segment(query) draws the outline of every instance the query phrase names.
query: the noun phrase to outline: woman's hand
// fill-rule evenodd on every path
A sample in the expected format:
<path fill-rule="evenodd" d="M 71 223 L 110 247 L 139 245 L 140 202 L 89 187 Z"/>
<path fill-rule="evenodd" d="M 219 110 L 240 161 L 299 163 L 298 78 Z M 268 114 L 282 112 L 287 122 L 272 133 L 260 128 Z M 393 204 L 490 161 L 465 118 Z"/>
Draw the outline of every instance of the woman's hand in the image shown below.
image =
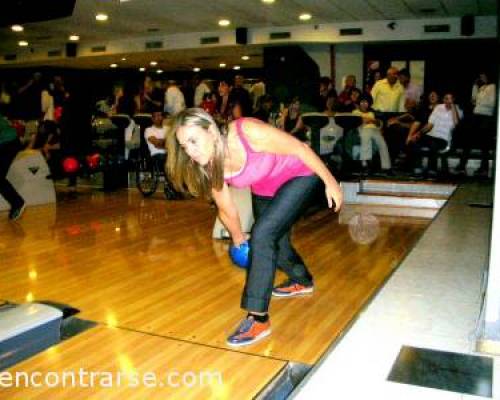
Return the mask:
<path fill-rule="evenodd" d="M 337 184 L 333 185 L 327 185 L 325 188 L 325 192 L 328 204 L 328 207 L 331 208 L 335 205 L 335 212 L 339 211 L 343 204 L 343 195 L 342 188 Z"/>

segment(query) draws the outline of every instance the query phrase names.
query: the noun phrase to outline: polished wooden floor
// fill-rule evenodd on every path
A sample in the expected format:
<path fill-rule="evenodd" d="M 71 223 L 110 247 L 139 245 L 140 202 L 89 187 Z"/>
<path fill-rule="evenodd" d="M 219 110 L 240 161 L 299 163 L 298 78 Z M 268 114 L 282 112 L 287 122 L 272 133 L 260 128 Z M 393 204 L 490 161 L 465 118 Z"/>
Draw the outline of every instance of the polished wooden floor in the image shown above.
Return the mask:
<path fill-rule="evenodd" d="M 99 326 L 73 338 L 18 366 L 26 370 L 64 368 L 82 363 L 98 367 L 119 368 L 118 356 L 138 360 L 141 369 L 160 366 L 175 367 L 218 368 L 224 370 L 224 388 L 212 388 L 210 393 L 177 391 L 178 398 L 251 398 L 289 361 L 314 365 L 397 266 L 425 229 L 429 221 L 420 219 L 379 217 L 376 226 L 372 218 L 358 219 L 356 224 L 339 224 L 338 216 L 329 210 L 321 210 L 301 220 L 294 231 L 294 242 L 315 277 L 315 292 L 313 296 L 293 299 L 273 299 L 270 310 L 273 334 L 259 344 L 235 351 L 225 346 L 225 339 L 245 314 L 238 306 L 245 277 L 244 271 L 232 266 L 227 256 L 227 243 L 210 239 L 216 211 L 203 201 L 164 201 L 160 195 L 151 199 L 144 199 L 134 191 L 107 194 L 82 190 L 75 199 L 60 193 L 57 205 L 30 207 L 18 223 L 7 222 L 5 213 L 0 213 L 0 258 L 3 278 L 0 282 L 0 298 L 13 302 L 49 300 L 68 304 L 81 310 L 79 317 L 97 322 Z M 133 398 L 153 398 L 138 391 Z M 16 389 L 21 398 L 35 398 Z M 377 237 L 368 245 L 370 233 Z M 57 353 L 57 364 L 52 361 L 53 353 Z M 88 393 L 74 396 L 90 398 Z M 157 395 L 165 398 L 164 390 Z M 279 273 L 277 282 L 284 278 Z"/>

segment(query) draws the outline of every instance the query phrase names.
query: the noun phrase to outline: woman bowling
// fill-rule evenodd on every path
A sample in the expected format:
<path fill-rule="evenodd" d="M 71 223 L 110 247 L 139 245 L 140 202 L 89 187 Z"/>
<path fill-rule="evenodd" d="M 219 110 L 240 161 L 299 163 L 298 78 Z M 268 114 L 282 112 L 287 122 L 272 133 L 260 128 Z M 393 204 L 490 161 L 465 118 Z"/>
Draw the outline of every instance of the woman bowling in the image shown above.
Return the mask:
<path fill-rule="evenodd" d="M 180 191 L 188 191 L 192 196 L 212 198 L 218 207 L 219 217 L 231 235 L 234 245 L 239 246 L 245 243 L 247 239 L 241 228 L 238 211 L 230 195 L 228 184 L 238 188 L 251 187 L 255 220 L 250 243 L 251 253 L 241 305 L 248 313 L 235 332 L 228 337 L 227 344 L 233 346 L 242 346 L 251 344 L 269 335 L 271 331 L 268 309 L 271 296 L 288 297 L 313 293 L 313 278 L 300 257 L 290 243 L 291 228 L 305 210 L 320 182 L 324 183 L 328 206 L 338 212 L 343 202 L 343 196 L 340 186 L 324 164 L 308 146 L 291 136 L 261 121 L 250 118 L 241 118 L 229 124 L 225 133 L 221 132 L 211 116 L 201 109 L 191 108 L 181 112 L 175 117 L 171 133 L 167 138 L 168 161 L 167 170 L 173 184 Z M 288 280 L 282 284 L 272 288 L 277 266 L 288 275 Z"/>

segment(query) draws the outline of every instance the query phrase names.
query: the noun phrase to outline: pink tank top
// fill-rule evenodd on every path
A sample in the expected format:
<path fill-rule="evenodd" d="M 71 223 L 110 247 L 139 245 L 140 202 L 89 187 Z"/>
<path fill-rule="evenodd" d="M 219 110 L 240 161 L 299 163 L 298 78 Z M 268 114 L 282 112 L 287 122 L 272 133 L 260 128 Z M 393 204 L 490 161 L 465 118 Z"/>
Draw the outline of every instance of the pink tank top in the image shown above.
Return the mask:
<path fill-rule="evenodd" d="M 282 185 L 293 178 L 301 176 L 309 176 L 314 174 L 311 169 L 304 164 L 298 157 L 294 156 L 254 151 L 249 144 L 242 129 L 242 123 L 249 118 L 241 118 L 235 121 L 238 135 L 246 151 L 246 161 L 244 166 L 237 174 L 225 179 L 226 183 L 237 188 L 250 187 L 252 192 L 257 195 L 271 197 L 275 194 Z"/>

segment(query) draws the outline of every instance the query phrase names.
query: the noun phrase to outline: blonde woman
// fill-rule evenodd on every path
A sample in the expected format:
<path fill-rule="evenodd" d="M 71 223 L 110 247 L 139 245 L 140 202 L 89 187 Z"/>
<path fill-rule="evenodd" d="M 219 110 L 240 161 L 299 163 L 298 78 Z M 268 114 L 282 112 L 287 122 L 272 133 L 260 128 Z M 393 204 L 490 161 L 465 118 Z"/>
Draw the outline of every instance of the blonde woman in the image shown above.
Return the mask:
<path fill-rule="evenodd" d="M 229 194 L 228 185 L 251 188 L 254 212 L 256 221 L 252 231 L 250 262 L 240 306 L 249 313 L 233 334 L 228 337 L 227 343 L 232 346 L 242 346 L 251 344 L 271 334 L 268 309 L 271 296 L 289 297 L 313 293 L 313 279 L 302 260 L 290 243 L 291 228 L 304 211 L 320 181 L 324 183 L 328 205 L 338 211 L 343 203 L 343 196 L 340 186 L 323 163 L 309 147 L 286 133 L 256 119 L 241 118 L 228 125 L 226 134 L 222 134 L 212 117 L 201 109 L 193 108 L 179 113 L 174 119 L 171 133 L 167 138 L 168 161 L 167 170 L 173 184 L 180 191 L 185 191 L 194 196 L 213 198 L 218 208 L 220 219 L 230 233 L 235 247 L 243 244 L 247 239 L 241 228 L 237 209 Z M 277 266 L 288 275 L 289 280 L 273 289 L 273 284 Z"/>

